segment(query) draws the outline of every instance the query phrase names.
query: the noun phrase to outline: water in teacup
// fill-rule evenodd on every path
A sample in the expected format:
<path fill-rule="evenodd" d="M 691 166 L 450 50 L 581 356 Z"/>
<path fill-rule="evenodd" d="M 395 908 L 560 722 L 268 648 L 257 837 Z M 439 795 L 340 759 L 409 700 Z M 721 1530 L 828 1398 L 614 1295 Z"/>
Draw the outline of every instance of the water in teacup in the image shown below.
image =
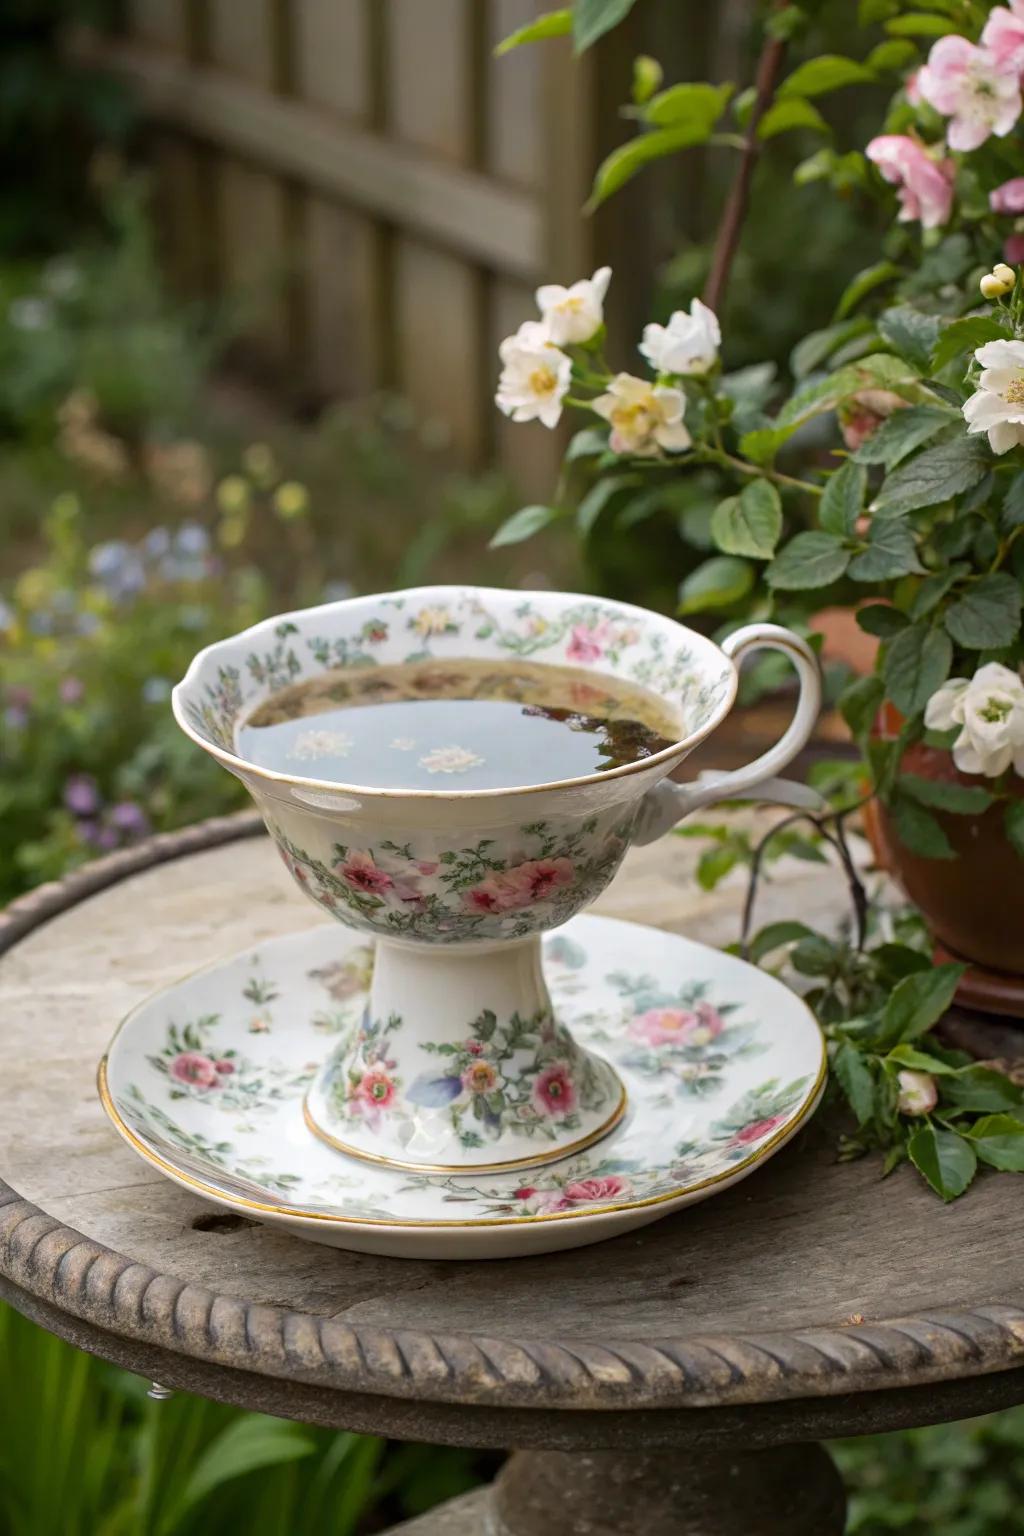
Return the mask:
<path fill-rule="evenodd" d="M 580 777 L 647 758 L 680 738 L 679 724 L 668 705 L 648 690 L 604 674 L 536 662 L 458 659 L 332 670 L 275 692 L 248 717 L 238 730 L 237 750 L 248 762 L 287 774 L 373 788 L 473 790 L 524 786 Z"/>

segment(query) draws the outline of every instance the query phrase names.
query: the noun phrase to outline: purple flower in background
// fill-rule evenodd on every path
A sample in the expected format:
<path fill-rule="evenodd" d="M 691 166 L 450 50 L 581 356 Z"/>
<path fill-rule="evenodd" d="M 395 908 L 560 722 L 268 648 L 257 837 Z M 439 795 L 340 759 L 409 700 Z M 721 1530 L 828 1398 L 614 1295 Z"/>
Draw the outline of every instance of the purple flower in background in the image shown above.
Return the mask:
<path fill-rule="evenodd" d="M 163 526 L 156 526 L 146 535 L 142 542 L 142 550 L 146 557 L 155 560 L 160 560 L 170 552 L 171 546 L 171 536 L 169 530 Z"/>
<path fill-rule="evenodd" d="M 22 730 L 27 725 L 29 716 L 26 709 L 11 705 L 6 708 L 3 716 L 5 725 L 12 731 Z"/>
<path fill-rule="evenodd" d="M 88 846 L 94 847 L 98 846 L 99 823 L 92 819 L 84 819 L 78 821 L 76 829 L 80 840 Z"/>
<path fill-rule="evenodd" d="M 89 557 L 89 571 L 114 602 L 122 602 L 142 591 L 146 584 L 146 576 L 142 558 L 133 546 L 122 540 L 112 540 L 93 547 Z"/>
<path fill-rule="evenodd" d="M 64 788 L 64 804 L 75 815 L 81 817 L 92 817 L 98 810 L 101 802 L 99 792 L 94 778 L 90 775 L 78 774 L 70 776 L 66 781 Z"/>
<path fill-rule="evenodd" d="M 126 800 L 116 803 L 111 809 L 109 815 L 109 824 L 127 839 L 137 839 L 145 836 L 150 830 L 149 820 L 144 810 L 134 801 Z"/>
<path fill-rule="evenodd" d="M 108 825 L 100 828 L 95 839 L 95 846 L 102 851 L 110 851 L 116 848 L 120 842 L 117 830 L 113 827 Z"/>
<path fill-rule="evenodd" d="M 175 539 L 175 545 L 178 552 L 183 555 L 193 556 L 204 555 L 209 551 L 210 541 L 208 532 L 201 524 L 194 522 L 187 522 L 178 529 Z"/>
<path fill-rule="evenodd" d="M 61 702 L 67 705 L 73 705 L 79 702 L 83 698 L 85 691 L 84 685 L 78 677 L 68 676 L 61 681 L 59 688 L 59 695 Z"/>

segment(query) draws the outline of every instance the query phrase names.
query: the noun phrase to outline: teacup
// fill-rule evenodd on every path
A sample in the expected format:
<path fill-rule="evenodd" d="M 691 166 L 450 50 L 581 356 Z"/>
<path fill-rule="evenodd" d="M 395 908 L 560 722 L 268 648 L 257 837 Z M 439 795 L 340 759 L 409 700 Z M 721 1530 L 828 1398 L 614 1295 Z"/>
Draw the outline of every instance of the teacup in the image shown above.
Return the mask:
<path fill-rule="evenodd" d="M 355 1156 L 419 1171 L 480 1172 L 540 1164 L 591 1144 L 617 1124 L 625 1109 L 624 1089 L 607 1061 L 580 1048 L 553 1013 L 541 966 L 540 937 L 592 903 L 612 878 L 630 844 L 651 842 L 696 807 L 739 796 L 810 805 L 810 791 L 775 777 L 808 741 L 820 707 L 820 669 L 806 641 L 775 624 L 753 624 L 735 632 L 720 646 L 672 619 L 630 605 L 581 595 L 443 586 L 347 600 L 274 618 L 200 652 L 172 696 L 176 719 L 186 733 L 247 785 L 292 877 L 313 901 L 340 921 L 377 940 L 370 1000 L 361 1024 L 322 1068 L 304 1106 L 308 1125 L 330 1143 Z M 273 771 L 239 755 L 238 727 L 272 692 L 331 670 L 423 659 L 525 659 L 586 668 L 646 687 L 672 708 L 679 739 L 652 756 L 576 779 L 503 789 L 377 789 Z M 725 719 L 735 700 L 741 658 L 764 647 L 790 656 L 801 688 L 793 720 L 777 744 L 744 768 L 681 785 L 666 777 Z"/>

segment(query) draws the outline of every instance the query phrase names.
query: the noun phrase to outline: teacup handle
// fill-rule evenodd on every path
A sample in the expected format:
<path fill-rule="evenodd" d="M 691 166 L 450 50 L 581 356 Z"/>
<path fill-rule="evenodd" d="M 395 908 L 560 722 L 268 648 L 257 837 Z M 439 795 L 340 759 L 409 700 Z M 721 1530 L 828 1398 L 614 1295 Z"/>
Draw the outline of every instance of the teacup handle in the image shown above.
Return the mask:
<path fill-rule="evenodd" d="M 790 657 L 797 670 L 800 690 L 793 718 L 780 740 L 750 764 L 731 772 L 704 771 L 694 783 L 682 784 L 666 779 L 647 792 L 632 841 L 641 845 L 654 841 L 694 810 L 723 800 L 750 798 L 819 811 L 827 802 L 809 786 L 775 777 L 802 749 L 812 734 L 821 706 L 821 675 L 818 660 L 808 643 L 790 630 L 772 623 L 748 624 L 730 635 L 722 644 L 723 653 L 739 667 L 746 654 L 763 649 L 777 650 Z"/>

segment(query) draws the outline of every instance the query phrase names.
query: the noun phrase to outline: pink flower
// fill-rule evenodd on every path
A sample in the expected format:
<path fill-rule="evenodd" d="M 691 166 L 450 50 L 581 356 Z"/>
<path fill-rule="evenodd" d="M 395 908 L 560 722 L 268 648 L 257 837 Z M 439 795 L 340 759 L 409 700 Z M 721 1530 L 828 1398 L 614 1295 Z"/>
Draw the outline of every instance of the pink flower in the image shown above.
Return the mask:
<path fill-rule="evenodd" d="M 900 222 L 919 220 L 925 230 L 948 223 L 952 206 L 954 169 L 950 161 L 936 161 L 913 139 L 904 135 L 882 135 L 870 141 L 866 149 L 867 156 L 878 168 L 885 180 L 899 188 Z"/>
<path fill-rule="evenodd" d="M 491 1092 L 497 1084 L 497 1072 L 491 1064 L 485 1061 L 475 1061 L 468 1066 L 461 1076 L 462 1085 L 469 1092 L 476 1094 L 482 1094 Z"/>
<path fill-rule="evenodd" d="M 762 1120 L 750 1123 L 731 1138 L 731 1145 L 746 1145 L 759 1141 L 770 1133 L 785 1120 L 786 1116 L 782 1113 Z"/>
<path fill-rule="evenodd" d="M 423 861 L 416 861 L 416 867 L 419 874 L 425 877 L 431 876 L 435 874 L 439 866 L 437 862 Z"/>
<path fill-rule="evenodd" d="M 981 44 L 989 52 L 999 69 L 1020 74 L 1024 69 L 1024 3 L 1020 0 L 1011 0 L 1010 10 L 1003 6 L 995 7 L 991 12 L 981 35 Z"/>
<path fill-rule="evenodd" d="M 474 1056 L 479 1056 L 483 1054 L 484 1048 L 483 1044 L 479 1041 L 474 1039 L 470 1039 L 464 1042 L 464 1047 L 468 1053 Z"/>
<path fill-rule="evenodd" d="M 396 1092 L 395 1084 L 385 1071 L 379 1068 L 373 1068 L 365 1072 L 356 1089 L 356 1096 L 373 1110 L 380 1110 L 388 1107 L 393 1102 Z"/>
<path fill-rule="evenodd" d="M 525 906 L 546 899 L 557 889 L 573 884 L 574 868 L 571 860 L 565 857 L 559 857 L 525 862 L 505 872 L 499 879 L 508 893 L 509 906 Z"/>
<path fill-rule="evenodd" d="M 1015 215 L 1024 213 L 1024 176 L 1009 179 L 993 190 L 989 195 L 990 208 L 997 213 Z"/>
<path fill-rule="evenodd" d="M 416 884 L 414 879 L 397 877 L 392 881 L 393 891 L 396 898 L 409 905 L 421 905 L 424 899 Z"/>
<path fill-rule="evenodd" d="M 915 70 L 904 80 L 904 93 L 909 103 L 914 106 L 919 106 L 922 100 L 918 78 L 920 70 Z"/>
<path fill-rule="evenodd" d="M 986 48 L 980 48 L 958 35 L 948 35 L 939 39 L 931 49 L 927 63 L 919 72 L 918 85 L 922 97 L 938 111 L 951 119 L 947 133 L 950 149 L 969 152 L 979 147 L 992 135 L 1003 137 L 1013 128 L 1021 113 L 1022 104 L 1017 68 L 1001 65 L 997 56 Z"/>
<path fill-rule="evenodd" d="M 841 434 L 847 448 L 853 452 L 874 435 L 883 421 L 897 410 L 905 408 L 908 403 L 892 391 L 867 389 L 858 392 L 840 406 L 838 414 Z"/>
<path fill-rule="evenodd" d="M 220 1076 L 228 1076 L 233 1075 L 236 1069 L 232 1061 L 226 1058 L 215 1061 L 215 1071 Z"/>
<path fill-rule="evenodd" d="M 370 893 L 377 893 L 390 889 L 394 884 L 392 877 L 375 863 L 372 854 L 368 851 L 353 850 L 337 868 L 337 873 L 353 888 Z"/>
<path fill-rule="evenodd" d="M 533 1102 L 537 1109 L 555 1118 L 562 1118 L 572 1113 L 576 1103 L 576 1092 L 568 1066 L 564 1063 L 556 1063 L 541 1072 L 535 1083 L 533 1091 Z"/>
<path fill-rule="evenodd" d="M 530 1199 L 537 1194 L 536 1188 L 532 1186 L 524 1186 L 514 1191 L 513 1198 L 524 1201 Z"/>
<path fill-rule="evenodd" d="M 1008 236 L 1004 244 L 1003 252 L 1004 258 L 1008 263 L 1016 265 L 1024 262 L 1024 234 L 1015 233 Z"/>
<path fill-rule="evenodd" d="M 495 877 L 489 877 L 463 893 L 464 904 L 473 911 L 488 914 L 496 914 L 505 910 L 504 894 Z"/>
<path fill-rule="evenodd" d="M 603 645 L 606 635 L 607 625 L 603 622 L 591 627 L 582 624 L 574 626 L 566 652 L 566 657 L 569 661 L 584 664 L 589 664 L 600 660 L 603 654 Z"/>
<path fill-rule="evenodd" d="M 633 1192 L 628 1181 L 616 1175 L 610 1175 L 603 1177 L 593 1177 L 575 1181 L 566 1185 L 563 1191 L 563 1199 L 570 1204 L 605 1202 Z"/>
<path fill-rule="evenodd" d="M 628 1026 L 630 1035 L 653 1046 L 669 1045 L 696 1046 L 706 1045 L 724 1029 L 724 1019 L 714 1007 L 705 1002 L 700 1002 L 693 1009 L 661 1008 L 652 1009 L 635 1017 Z"/>
<path fill-rule="evenodd" d="M 216 1065 L 213 1060 L 199 1052 L 183 1052 L 174 1058 L 169 1065 L 169 1074 L 176 1080 L 203 1090 L 218 1086 Z"/>

